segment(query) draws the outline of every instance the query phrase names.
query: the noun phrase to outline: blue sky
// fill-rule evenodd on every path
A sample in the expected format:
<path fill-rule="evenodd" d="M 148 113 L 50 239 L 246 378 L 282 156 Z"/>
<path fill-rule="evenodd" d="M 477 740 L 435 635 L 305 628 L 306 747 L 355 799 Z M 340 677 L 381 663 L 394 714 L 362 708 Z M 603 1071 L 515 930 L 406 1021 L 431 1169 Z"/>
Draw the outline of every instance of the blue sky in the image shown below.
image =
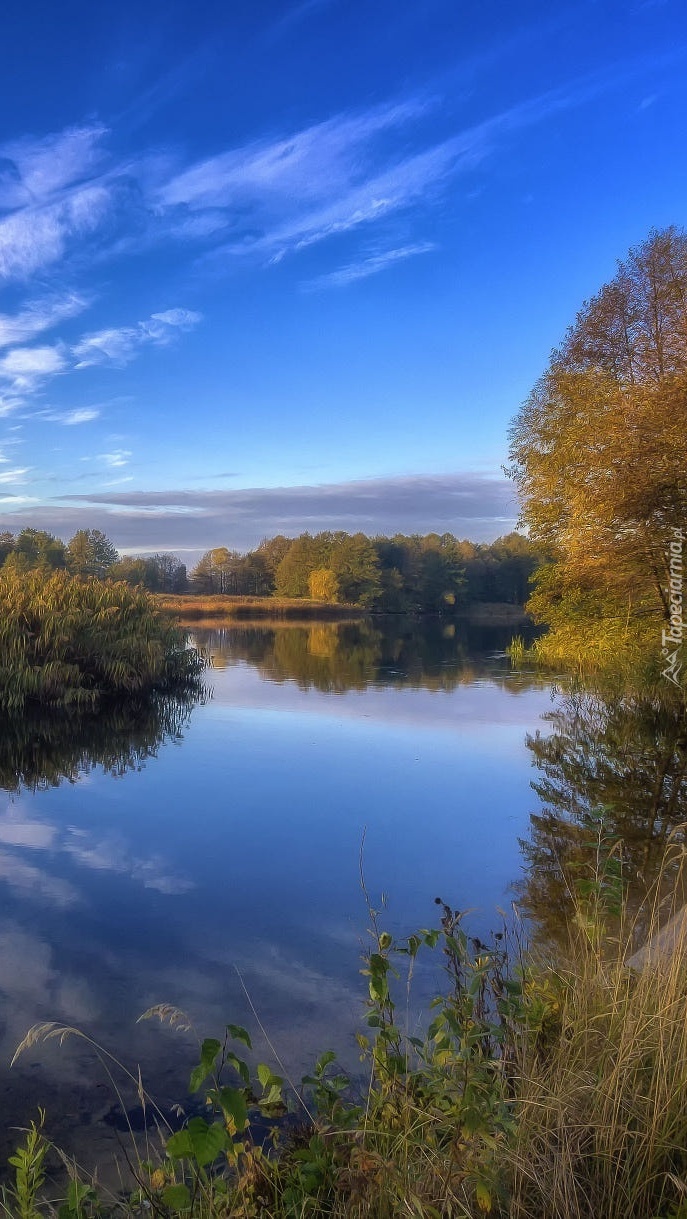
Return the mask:
<path fill-rule="evenodd" d="M 0 528 L 43 527 L 67 538 L 80 526 L 102 527 L 123 551 L 174 550 L 190 559 L 209 546 L 249 547 L 268 534 L 334 527 L 377 532 L 443 530 L 485 541 L 511 529 L 518 511 L 503 476 L 508 424 L 582 302 L 613 273 L 615 260 L 654 227 L 686 222 L 687 16 L 683 0 L 636 0 L 470 4 L 452 0 L 258 0 L 86 4 L 80 0 L 6 0 L 0 65 Z"/>

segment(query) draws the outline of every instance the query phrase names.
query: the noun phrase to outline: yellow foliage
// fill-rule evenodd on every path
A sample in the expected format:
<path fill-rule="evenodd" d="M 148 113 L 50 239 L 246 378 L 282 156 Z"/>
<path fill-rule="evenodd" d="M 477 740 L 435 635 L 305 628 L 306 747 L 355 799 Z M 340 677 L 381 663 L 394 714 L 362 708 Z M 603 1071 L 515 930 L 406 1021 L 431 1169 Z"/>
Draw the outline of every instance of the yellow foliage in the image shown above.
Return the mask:
<path fill-rule="evenodd" d="M 334 572 L 326 568 L 320 568 L 311 572 L 308 578 L 309 591 L 311 599 L 332 602 L 339 599 L 339 582 Z"/>

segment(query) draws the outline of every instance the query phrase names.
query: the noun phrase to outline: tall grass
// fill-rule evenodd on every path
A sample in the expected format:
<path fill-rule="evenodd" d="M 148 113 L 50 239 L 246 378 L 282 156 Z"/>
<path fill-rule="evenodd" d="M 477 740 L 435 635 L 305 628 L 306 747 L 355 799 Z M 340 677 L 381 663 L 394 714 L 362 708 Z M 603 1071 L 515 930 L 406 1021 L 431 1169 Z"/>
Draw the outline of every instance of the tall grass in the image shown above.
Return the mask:
<path fill-rule="evenodd" d="M 669 847 L 662 873 L 639 910 L 631 915 L 625 898 L 618 902 L 620 872 L 606 869 L 597 875 L 584 899 L 576 892 L 569 950 L 554 966 L 556 1004 L 544 1038 L 524 1040 L 518 1049 L 513 1076 L 516 1121 L 515 1134 L 505 1157 L 508 1215 L 518 1219 L 559 1215 L 564 1219 L 580 1219 L 597 1215 L 610 1219 L 687 1215 L 687 920 L 684 913 L 684 846 Z M 637 953 L 638 942 L 648 946 Z"/>
<path fill-rule="evenodd" d="M 148 594 L 123 583 L 108 584 L 94 579 L 76 579 L 59 570 L 47 576 L 37 571 L 18 574 L 0 571 L 0 708 L 16 711 L 31 703 L 91 709 L 108 696 L 137 693 L 153 689 L 169 689 L 197 679 L 203 664 L 197 653 L 186 648 L 184 635 L 156 608 Z"/>

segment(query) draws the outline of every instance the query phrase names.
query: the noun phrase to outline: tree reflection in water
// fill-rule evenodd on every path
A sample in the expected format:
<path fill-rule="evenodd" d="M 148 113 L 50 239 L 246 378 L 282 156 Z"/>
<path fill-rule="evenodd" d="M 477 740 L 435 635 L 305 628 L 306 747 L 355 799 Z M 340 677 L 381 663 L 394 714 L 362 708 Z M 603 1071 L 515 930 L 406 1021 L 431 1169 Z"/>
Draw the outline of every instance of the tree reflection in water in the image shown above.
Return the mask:
<path fill-rule="evenodd" d="M 514 690 L 543 684 L 538 675 L 513 672 L 503 652 L 514 634 L 512 628 L 484 628 L 468 623 L 452 623 L 436 619 L 396 619 L 280 626 L 242 625 L 202 632 L 202 646 L 212 654 L 214 667 L 224 668 L 244 661 L 258 669 L 262 677 L 274 682 L 294 681 L 302 690 L 315 689 L 325 693 L 343 693 L 372 686 L 420 688 L 435 691 L 449 691 L 484 677 Z"/>
<path fill-rule="evenodd" d="M 100 706 L 97 715 L 70 715 L 64 712 L 33 710 L 15 718 L 5 717 L 0 738 L 0 788 L 15 794 L 22 789 L 34 791 L 58 785 L 64 781 L 72 782 L 98 765 L 114 776 L 140 768 L 146 759 L 156 755 L 158 748 L 165 740 L 181 738 L 194 706 L 207 695 L 200 685 L 196 690 L 174 696 L 157 694 L 144 699 L 136 698 Z"/>
<path fill-rule="evenodd" d="M 562 695 L 558 708 L 547 717 L 554 729 L 549 736 L 539 732 L 526 738 L 540 776 L 531 784 L 544 807 L 531 816 L 530 837 L 520 843 L 525 858 L 525 880 L 518 888 L 521 904 L 544 940 L 562 942 L 570 925 L 579 877 L 593 875 L 600 817 L 607 849 L 615 840 L 622 840 L 623 872 L 630 912 L 637 909 L 661 873 L 668 841 L 684 842 L 687 817 L 687 707 L 668 693 L 636 691 L 620 694 L 597 685 L 591 689 L 572 688 Z"/>

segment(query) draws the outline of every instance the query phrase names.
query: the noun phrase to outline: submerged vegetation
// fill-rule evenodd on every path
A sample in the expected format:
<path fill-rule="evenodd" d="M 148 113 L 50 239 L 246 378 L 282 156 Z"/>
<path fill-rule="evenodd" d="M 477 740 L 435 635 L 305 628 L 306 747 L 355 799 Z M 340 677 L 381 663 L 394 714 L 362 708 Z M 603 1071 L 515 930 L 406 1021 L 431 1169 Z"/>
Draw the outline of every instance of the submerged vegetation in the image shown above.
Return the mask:
<path fill-rule="evenodd" d="M 81 710 L 95 708 L 105 699 L 123 695 L 137 695 L 147 691 L 173 689 L 197 682 L 204 664 L 196 651 L 187 649 L 184 635 L 153 604 L 148 594 L 122 583 L 108 584 L 91 577 L 80 579 L 58 570 L 47 575 L 40 571 L 17 572 L 0 570 L 0 704 L 5 711 L 15 712 L 33 703 Z"/>
<path fill-rule="evenodd" d="M 687 1187 L 687 935 L 684 918 L 678 925 L 671 954 L 648 951 L 639 969 L 626 964 L 640 937 L 650 936 L 671 910 L 661 904 L 659 883 L 650 888 L 640 910 L 629 916 L 620 846 L 597 817 L 590 865 L 569 874 L 573 903 L 570 941 L 554 960 L 545 949 L 529 952 L 498 933 L 488 945 L 468 935 L 461 915 L 440 901 L 440 924 L 396 941 L 383 927 L 383 912 L 370 910 L 372 944 L 362 963 L 367 989 L 366 1030 L 357 1036 L 367 1082 L 348 1078 L 328 1051 L 298 1086 L 291 1083 L 281 1062 L 256 1063 L 248 1030 L 229 1023 L 219 1038 L 198 1038 L 198 1062 L 191 1074 L 182 1127 L 171 1129 L 132 1071 L 127 1080 L 154 1121 L 142 1151 L 134 1141 L 127 1156 L 135 1190 L 129 1196 L 106 1197 L 67 1162 L 71 1180 L 59 1213 L 62 1219 L 111 1213 L 199 1217 L 381 1217 L 508 1216 L 512 1219 L 577 1219 L 598 1214 L 606 1219 L 677 1219 Z M 17 1175 L 4 1196 L 9 1214 L 36 1219 L 53 1209 L 43 1202 L 48 1141 L 34 1126 L 11 1163 Z M 443 979 L 425 1020 L 409 1020 L 407 992 L 427 953 L 443 960 Z M 43 1023 L 30 1031 L 18 1052 L 26 1053 L 39 1041 L 79 1034 L 65 1026 Z M 181 1030 L 194 1031 L 186 1015 L 162 1004 L 145 1013 Z M 686 860 L 683 845 L 668 845 L 663 872 L 680 876 Z"/>

